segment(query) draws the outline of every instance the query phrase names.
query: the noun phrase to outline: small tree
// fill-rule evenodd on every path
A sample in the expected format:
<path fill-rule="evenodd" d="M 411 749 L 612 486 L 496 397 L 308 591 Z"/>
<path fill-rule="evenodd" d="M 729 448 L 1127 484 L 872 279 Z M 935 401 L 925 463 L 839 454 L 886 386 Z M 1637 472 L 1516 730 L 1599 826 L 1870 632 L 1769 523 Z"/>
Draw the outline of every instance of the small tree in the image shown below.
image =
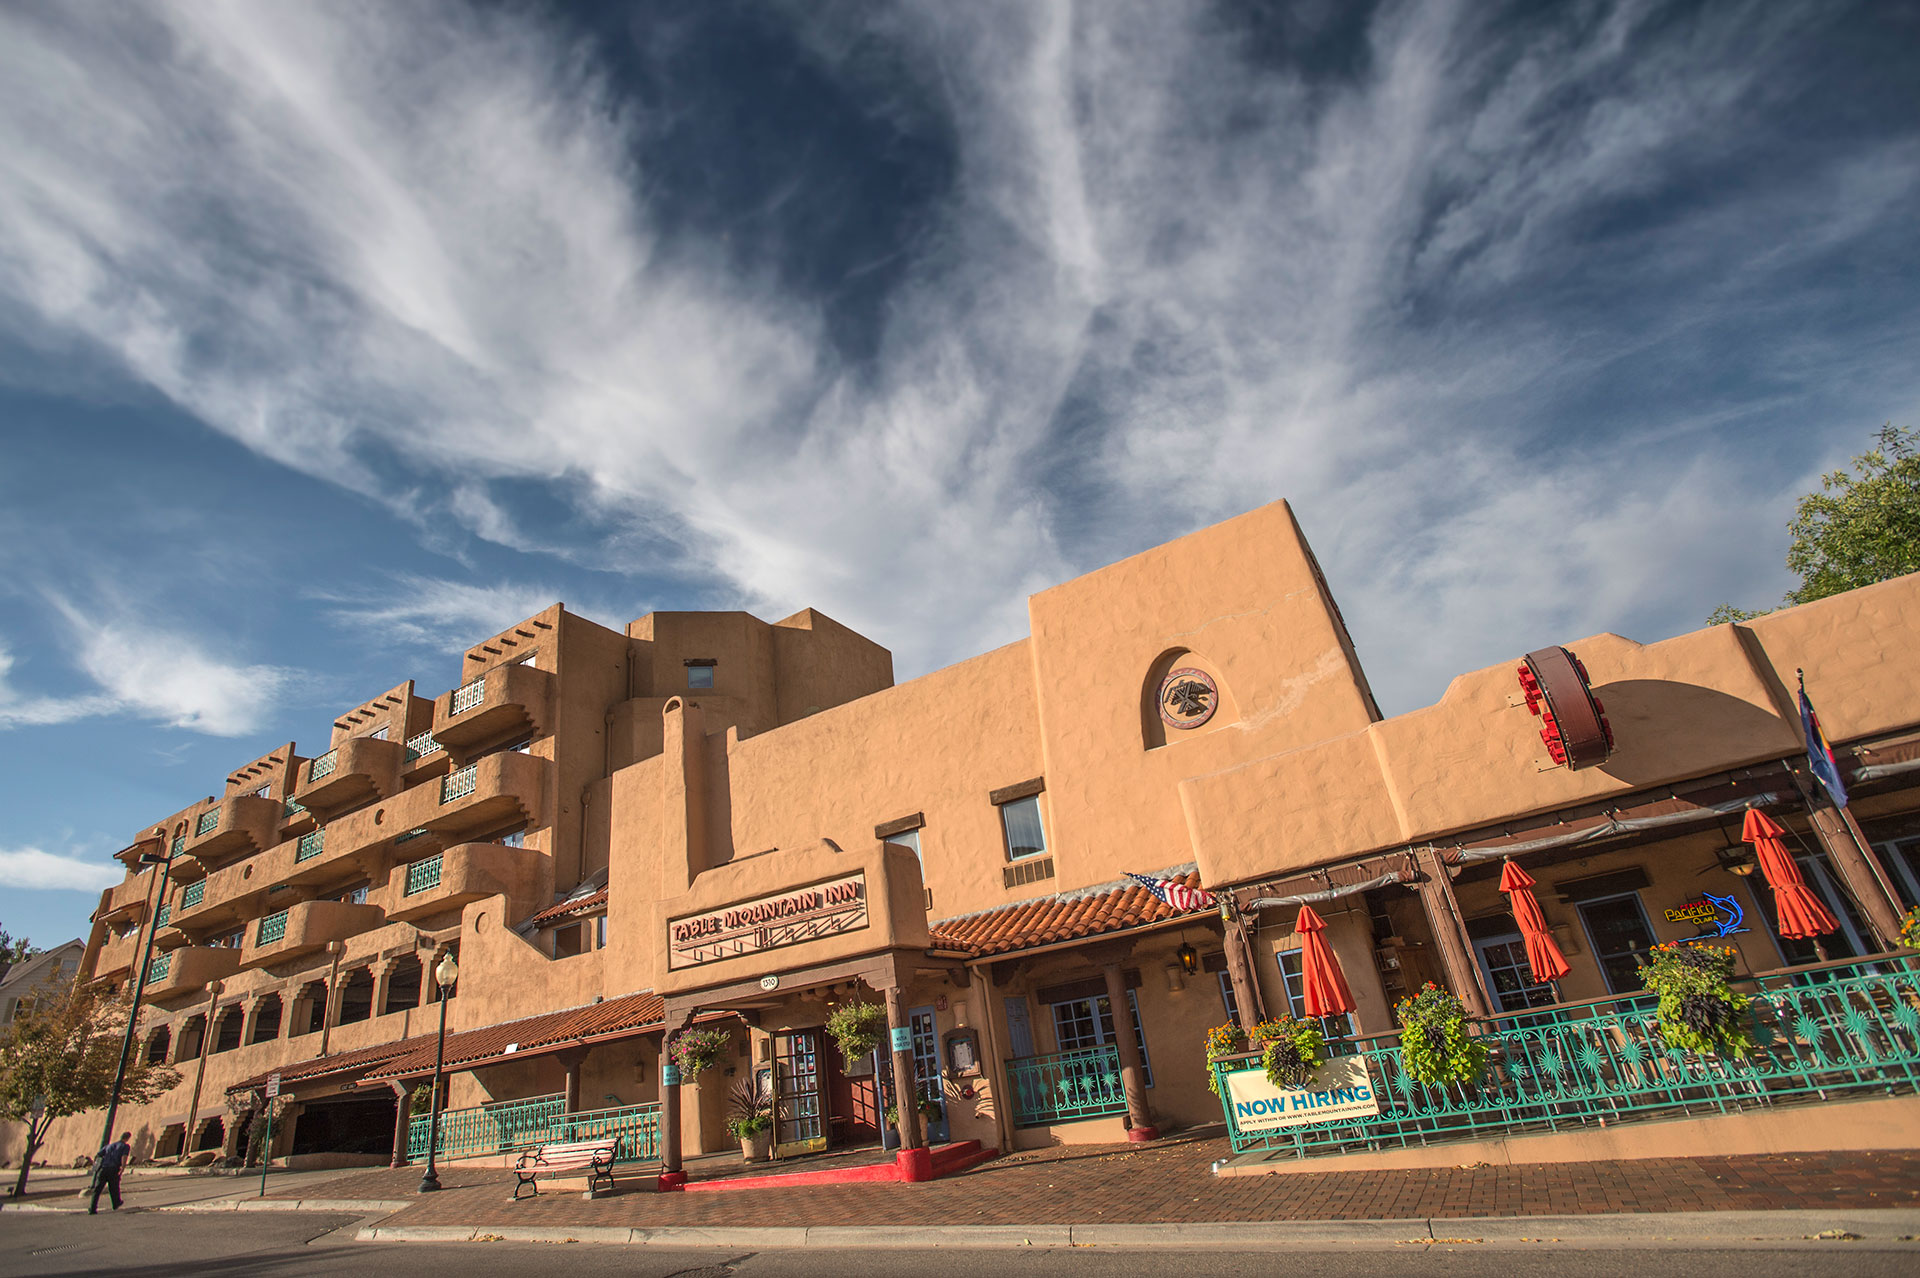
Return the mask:
<path fill-rule="evenodd" d="M 106 996 L 86 987 L 46 987 L 0 1036 L 0 1118 L 27 1123 L 27 1139 L 13 1196 L 24 1196 L 32 1162 L 53 1121 L 107 1105 L 127 1023 L 129 1000 L 126 995 Z M 136 1052 L 130 1056 L 121 1091 L 121 1101 L 138 1104 L 154 1099 L 179 1082 L 179 1074 L 164 1066 L 146 1064 Z M 43 1099 L 44 1110 L 34 1115 L 35 1099 Z"/>
<path fill-rule="evenodd" d="M 24 962 L 39 952 L 26 937 L 14 938 L 4 928 L 0 928 L 0 978 L 3 978 L 11 966 Z"/>
<path fill-rule="evenodd" d="M 1793 538 L 1786 558 L 1788 568 L 1800 576 L 1801 584 L 1786 594 L 1782 606 L 1802 604 L 1920 570 L 1920 433 L 1887 424 L 1876 433 L 1876 447 L 1854 458 L 1854 473 L 1835 471 L 1821 478 L 1821 490 L 1802 496 L 1789 529 Z M 1749 619 L 1763 614 L 1724 603 L 1707 618 L 1710 625 Z"/>

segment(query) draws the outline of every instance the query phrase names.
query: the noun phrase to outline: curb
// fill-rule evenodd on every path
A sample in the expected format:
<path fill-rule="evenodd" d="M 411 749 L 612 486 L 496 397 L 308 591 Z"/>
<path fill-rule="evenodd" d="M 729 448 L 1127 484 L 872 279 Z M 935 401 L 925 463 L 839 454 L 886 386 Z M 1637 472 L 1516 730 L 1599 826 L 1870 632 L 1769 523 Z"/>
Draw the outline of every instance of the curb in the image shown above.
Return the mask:
<path fill-rule="evenodd" d="M 1884 1245 L 1906 1243 L 1920 1253 L 1920 1209 L 1864 1209 L 1845 1211 L 1746 1211 L 1613 1215 L 1403 1219 L 1397 1220 L 1119 1224 L 928 1226 L 911 1229 L 846 1226 L 772 1227 L 678 1227 L 366 1226 L 355 1235 L 362 1242 L 461 1242 L 468 1241 L 569 1242 L 759 1250 L 806 1248 L 919 1250 L 1102 1247 L 1135 1250 L 1261 1249 L 1308 1244 L 1349 1247 L 1603 1243 L 1610 1248 L 1698 1243 L 1823 1245 L 1822 1231 L 1841 1231 L 1850 1240 Z"/>

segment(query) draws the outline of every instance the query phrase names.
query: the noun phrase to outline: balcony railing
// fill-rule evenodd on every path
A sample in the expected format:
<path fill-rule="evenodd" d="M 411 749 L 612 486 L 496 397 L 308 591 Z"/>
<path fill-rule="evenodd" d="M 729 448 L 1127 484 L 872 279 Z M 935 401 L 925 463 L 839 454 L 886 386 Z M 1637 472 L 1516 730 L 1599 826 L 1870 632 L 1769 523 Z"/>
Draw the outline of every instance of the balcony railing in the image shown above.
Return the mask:
<path fill-rule="evenodd" d="M 1495 1051 L 1486 1074 L 1475 1088 L 1433 1088 L 1413 1080 L 1403 1067 L 1397 1036 L 1377 1036 L 1350 1043 L 1365 1060 L 1381 1113 L 1349 1120 L 1242 1133 L 1232 1104 L 1225 1106 L 1233 1148 L 1290 1150 L 1298 1156 L 1476 1138 L 1486 1135 L 1573 1129 L 1643 1119 L 1760 1108 L 1796 1098 L 1913 1091 L 1920 1082 L 1920 974 L 1899 957 L 1788 970 L 1759 978 L 1750 1008 L 1754 1046 L 1744 1058 L 1691 1053 L 1670 1048 L 1658 1031 L 1657 1000 L 1647 995 L 1517 1013 L 1484 1022 L 1480 1038 Z M 1220 1094 L 1228 1096 L 1226 1077 L 1259 1064 L 1236 1058 L 1214 1064 Z"/>
<path fill-rule="evenodd" d="M 471 763 L 449 773 L 442 778 L 440 803 L 445 804 L 475 793 L 476 785 L 477 763 Z"/>
<path fill-rule="evenodd" d="M 564 1114 L 564 1095 L 556 1094 L 502 1105 L 442 1112 L 437 1153 L 440 1158 L 473 1157 L 544 1144 L 597 1140 L 618 1143 L 616 1162 L 655 1162 L 659 1157 L 659 1105 L 648 1104 Z M 431 1115 L 414 1115 L 408 1133 L 408 1158 L 420 1161 L 426 1157 Z"/>
<path fill-rule="evenodd" d="M 1061 1053 L 1012 1059 L 1007 1062 L 1008 1084 L 1012 1094 L 1012 1110 L 1016 1126 L 1037 1126 L 1126 1113 L 1127 1107 L 1117 1046 L 1108 1044 Z"/>
<path fill-rule="evenodd" d="M 424 828 L 417 828 L 396 836 L 394 840 L 395 847 L 425 836 L 431 832 Z"/>
<path fill-rule="evenodd" d="M 450 697 L 449 714 L 457 715 L 473 708 L 483 701 L 485 694 L 485 676 L 483 675 L 456 689 Z"/>
<path fill-rule="evenodd" d="M 411 762 L 442 749 L 430 730 L 407 739 L 405 743 L 405 760 Z"/>
<path fill-rule="evenodd" d="M 276 943 L 285 937 L 288 921 L 288 910 L 282 910 L 274 914 L 266 916 L 259 921 L 256 944 L 261 945 Z"/>
<path fill-rule="evenodd" d="M 220 810 L 216 807 L 203 812 L 197 820 L 194 833 L 196 837 L 202 836 L 216 829 L 219 823 Z"/>
<path fill-rule="evenodd" d="M 307 812 L 306 807 L 294 799 L 286 798 L 283 804 L 283 819 L 290 819 L 296 816 Z"/>
<path fill-rule="evenodd" d="M 169 951 L 155 956 L 150 963 L 144 984 L 153 984 L 166 979 L 172 965 L 173 953 Z"/>
<path fill-rule="evenodd" d="M 189 885 L 183 890 L 180 903 L 183 910 L 194 908 L 201 904 L 204 898 L 205 890 L 205 880 L 199 880 Z"/>
<path fill-rule="evenodd" d="M 184 850 L 186 839 L 185 834 L 181 834 L 175 836 L 170 845 L 170 855 L 177 856 L 181 855 Z"/>
<path fill-rule="evenodd" d="M 441 881 L 442 856 L 437 854 L 408 865 L 404 886 L 404 895 L 410 896 L 438 887 Z"/>
<path fill-rule="evenodd" d="M 297 839 L 295 860 L 298 864 L 319 855 L 324 851 L 325 831 L 323 827 L 310 832 Z"/>
<path fill-rule="evenodd" d="M 308 766 L 308 779 L 309 783 L 319 780 L 333 773 L 338 761 L 338 750 L 331 750 L 311 760 Z"/>

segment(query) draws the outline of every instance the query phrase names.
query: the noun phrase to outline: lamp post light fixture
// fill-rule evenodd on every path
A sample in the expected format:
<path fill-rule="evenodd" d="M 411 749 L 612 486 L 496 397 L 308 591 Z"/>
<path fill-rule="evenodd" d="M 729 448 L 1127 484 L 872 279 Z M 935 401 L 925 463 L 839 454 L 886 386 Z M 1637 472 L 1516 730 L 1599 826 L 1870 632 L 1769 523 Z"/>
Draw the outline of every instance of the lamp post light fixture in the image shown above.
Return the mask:
<path fill-rule="evenodd" d="M 441 1089 L 446 1033 L 446 1013 L 449 994 L 459 974 L 457 964 L 451 951 L 443 951 L 432 972 L 439 989 L 440 1012 L 435 1069 L 432 1082 L 427 1168 L 418 1189 L 421 1193 L 437 1191 L 441 1188 L 436 1171 L 436 1160 Z"/>
<path fill-rule="evenodd" d="M 134 967 L 132 980 L 133 990 L 115 1076 L 107 1105 L 100 1146 L 104 1147 L 112 1141 L 115 1120 L 137 1026 L 138 1016 L 157 931 L 156 910 L 165 903 L 169 886 L 172 854 L 168 851 L 163 853 L 141 852 L 136 861 L 145 866 L 160 865 L 163 871 L 157 880 L 157 901 L 151 885 L 146 903 L 147 933 L 138 963 Z M 164 841 L 164 830 L 159 835 Z"/>

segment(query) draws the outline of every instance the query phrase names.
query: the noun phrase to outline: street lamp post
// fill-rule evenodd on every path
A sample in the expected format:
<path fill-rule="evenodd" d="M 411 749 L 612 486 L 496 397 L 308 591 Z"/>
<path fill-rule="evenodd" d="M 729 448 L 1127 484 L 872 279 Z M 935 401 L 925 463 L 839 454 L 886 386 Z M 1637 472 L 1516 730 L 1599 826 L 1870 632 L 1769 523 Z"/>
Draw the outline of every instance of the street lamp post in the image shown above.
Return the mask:
<path fill-rule="evenodd" d="M 422 1193 L 436 1191 L 441 1188 L 436 1171 L 436 1159 L 441 1087 L 446 1033 L 446 1016 L 449 991 L 458 977 L 458 966 L 450 950 L 441 955 L 433 970 L 433 974 L 439 988 L 440 1014 L 435 1067 L 432 1084 L 427 1168 L 418 1189 Z"/>
<path fill-rule="evenodd" d="M 150 894 L 147 901 L 147 933 L 140 958 L 134 969 L 132 981 L 133 992 L 117 1066 L 106 1112 L 100 1144 L 102 1148 L 112 1142 L 115 1119 L 137 1025 L 137 1019 L 157 930 L 156 912 L 160 905 L 164 905 L 170 881 L 171 852 L 163 854 L 143 853 L 137 858 L 141 865 L 162 865 L 162 873 L 158 880 L 157 906 L 155 896 Z"/>

